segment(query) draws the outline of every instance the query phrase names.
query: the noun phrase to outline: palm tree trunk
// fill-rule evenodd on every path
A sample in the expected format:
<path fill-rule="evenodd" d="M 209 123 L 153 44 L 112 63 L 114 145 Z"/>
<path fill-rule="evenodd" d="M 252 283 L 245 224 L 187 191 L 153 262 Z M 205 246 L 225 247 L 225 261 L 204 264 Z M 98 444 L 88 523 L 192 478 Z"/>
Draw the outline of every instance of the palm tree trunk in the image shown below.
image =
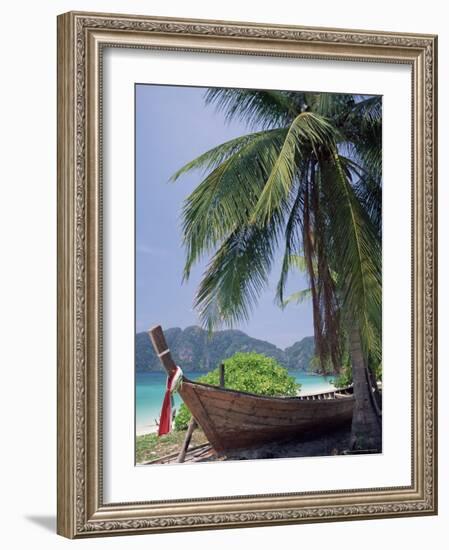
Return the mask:
<path fill-rule="evenodd" d="M 349 333 L 349 350 L 352 366 L 353 385 L 355 401 L 352 423 L 351 438 L 351 448 L 354 450 L 376 450 L 381 451 L 382 444 L 381 421 L 373 405 L 372 397 L 372 390 L 366 375 L 365 359 L 362 350 L 360 334 L 359 330 L 357 326 L 351 326 Z"/>

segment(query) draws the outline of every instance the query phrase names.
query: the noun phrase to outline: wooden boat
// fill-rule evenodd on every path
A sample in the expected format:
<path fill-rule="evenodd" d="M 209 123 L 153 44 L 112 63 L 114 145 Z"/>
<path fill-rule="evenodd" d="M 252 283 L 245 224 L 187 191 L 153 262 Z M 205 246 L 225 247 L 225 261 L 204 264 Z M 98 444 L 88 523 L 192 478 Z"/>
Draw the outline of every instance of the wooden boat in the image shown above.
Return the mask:
<path fill-rule="evenodd" d="M 216 451 L 220 452 L 255 447 L 272 442 L 287 440 L 300 440 L 350 424 L 352 419 L 354 399 L 350 389 L 332 391 L 318 394 L 293 397 L 279 397 L 263 396 L 192 381 L 183 376 L 182 385 L 178 391 L 184 402 Z M 150 336 L 156 352 L 168 374 L 172 374 L 176 368 L 165 340 L 161 326 L 150 329 Z"/>

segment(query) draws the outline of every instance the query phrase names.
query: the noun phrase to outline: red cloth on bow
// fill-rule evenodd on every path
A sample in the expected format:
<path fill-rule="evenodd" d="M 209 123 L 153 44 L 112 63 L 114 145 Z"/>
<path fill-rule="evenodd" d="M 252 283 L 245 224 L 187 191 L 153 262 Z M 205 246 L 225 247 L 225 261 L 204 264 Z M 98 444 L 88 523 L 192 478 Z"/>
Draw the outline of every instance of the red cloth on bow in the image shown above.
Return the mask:
<path fill-rule="evenodd" d="M 171 385 L 175 376 L 177 371 L 175 369 L 171 375 L 167 377 L 166 391 L 165 394 L 161 412 L 158 430 L 158 436 L 164 435 L 170 432 L 171 428 L 172 407 L 171 404 L 172 399 L 171 392 Z"/>

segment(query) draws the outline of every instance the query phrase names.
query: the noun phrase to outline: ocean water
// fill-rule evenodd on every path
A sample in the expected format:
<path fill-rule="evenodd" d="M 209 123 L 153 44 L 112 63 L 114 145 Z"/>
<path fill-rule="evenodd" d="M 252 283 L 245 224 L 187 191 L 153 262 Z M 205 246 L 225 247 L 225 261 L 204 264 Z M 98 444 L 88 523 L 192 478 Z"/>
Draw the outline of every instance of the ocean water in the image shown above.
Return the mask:
<path fill-rule="evenodd" d="M 166 374 L 163 372 L 139 373 L 136 373 L 136 435 L 156 431 L 157 428 L 156 421 L 159 417 L 162 404 L 165 392 L 166 382 Z M 296 381 L 301 384 L 301 394 L 313 393 L 322 391 L 333 390 L 332 377 L 307 374 L 291 370 L 290 374 L 295 377 Z M 190 372 L 186 375 L 193 381 L 204 373 L 201 372 Z M 178 394 L 174 394 L 174 400 L 176 409 L 178 409 L 182 401 Z"/>

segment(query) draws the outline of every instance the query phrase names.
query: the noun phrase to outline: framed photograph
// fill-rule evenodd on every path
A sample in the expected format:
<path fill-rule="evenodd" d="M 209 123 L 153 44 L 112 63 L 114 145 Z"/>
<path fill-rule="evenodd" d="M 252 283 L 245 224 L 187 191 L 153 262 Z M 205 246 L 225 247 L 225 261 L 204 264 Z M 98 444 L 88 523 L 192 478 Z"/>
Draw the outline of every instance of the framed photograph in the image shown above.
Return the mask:
<path fill-rule="evenodd" d="M 72 12 L 58 16 L 58 534 L 72 538 L 95 536 L 437 514 L 436 271 L 436 144 L 437 37 L 428 35 Z"/>

